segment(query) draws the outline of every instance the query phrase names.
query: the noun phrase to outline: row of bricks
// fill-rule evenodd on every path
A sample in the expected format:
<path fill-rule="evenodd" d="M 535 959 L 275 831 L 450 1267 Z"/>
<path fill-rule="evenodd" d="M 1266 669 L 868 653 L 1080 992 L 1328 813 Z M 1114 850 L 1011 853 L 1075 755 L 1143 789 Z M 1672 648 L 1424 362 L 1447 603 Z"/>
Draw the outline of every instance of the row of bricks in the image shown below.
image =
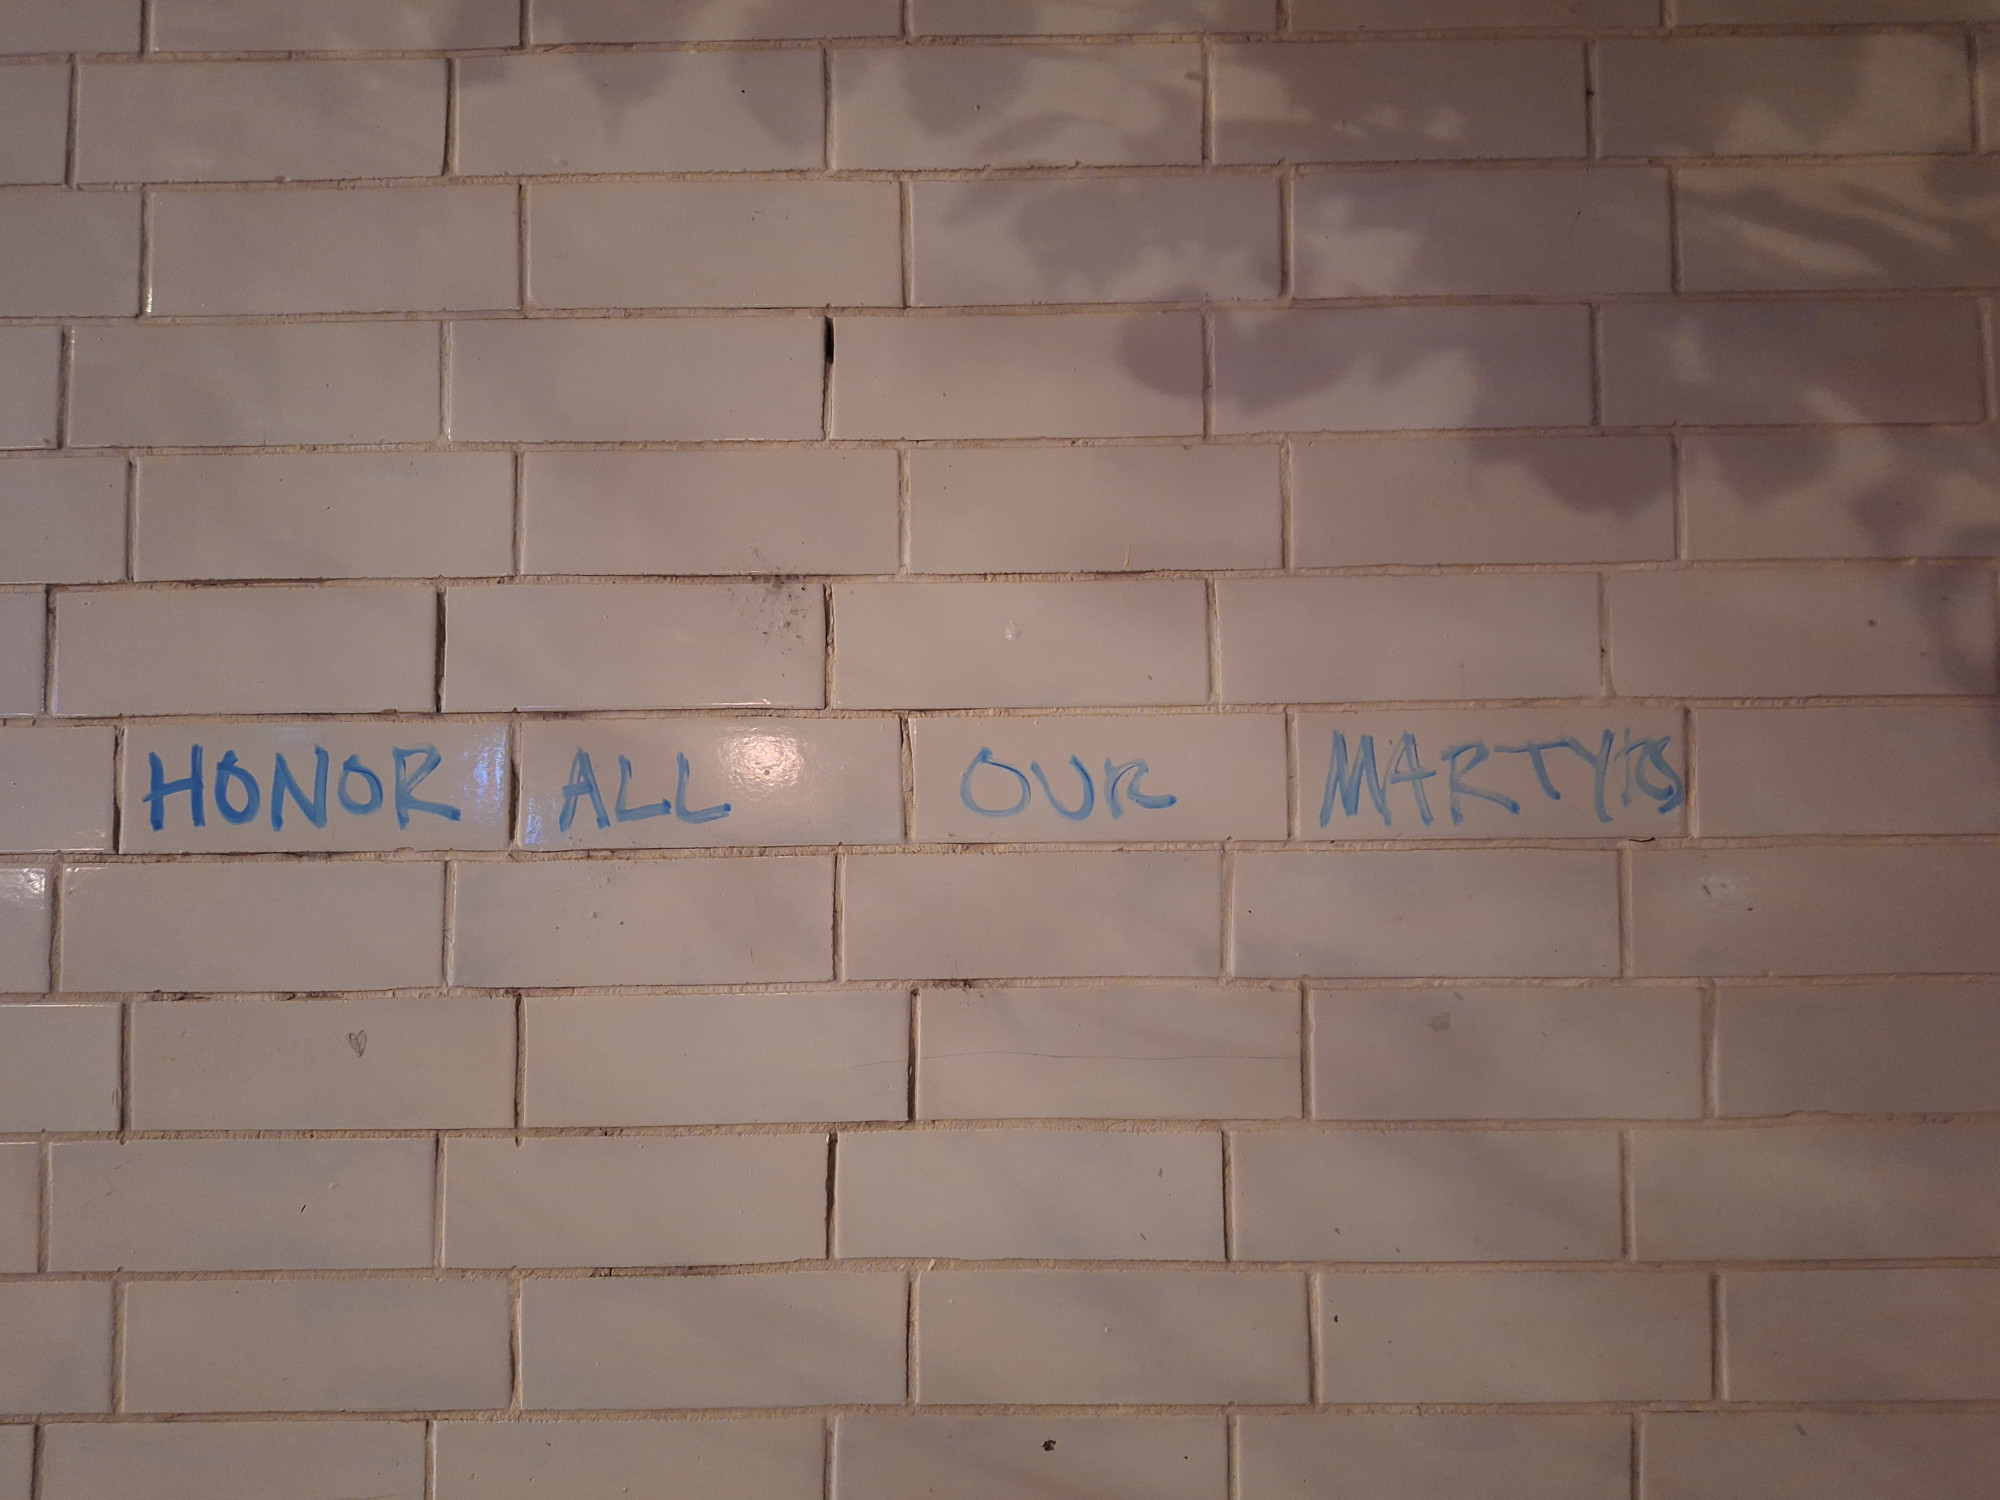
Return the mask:
<path fill-rule="evenodd" d="M 911 449 L 905 503 L 894 450 L 846 448 L 530 451 L 519 460 L 492 451 L 144 456 L 52 456 L 0 461 L 0 583 L 46 583 L 215 579 L 478 578 L 511 575 L 895 574 L 906 524 L 909 569 L 929 574 L 1270 570 L 1407 565 L 1568 564 L 1692 560 L 1987 556 L 2000 512 L 2000 441 L 1989 431 L 1827 430 L 1697 435 L 1354 439 L 1288 445 Z"/>
<path fill-rule="evenodd" d="M 2000 870 L 2000 844 L 1593 850 L 924 853 L 432 863 L 346 860 L 128 863 L 0 870 L 0 992 L 46 992 L 52 981 L 67 993 L 334 991 L 462 986 L 548 988 L 1034 977 L 1262 977 L 1535 977 L 2000 973 L 2000 935 L 1985 918 Z M 53 896 L 59 885 L 61 921 L 51 944 Z"/>
<path fill-rule="evenodd" d="M 0 1146 L 0 1270 L 180 1272 L 450 1268 L 676 1267 L 872 1258 L 1335 1262 L 1701 1262 L 1946 1259 L 2000 1256 L 2000 1208 L 1988 1189 L 2000 1164 L 2000 1126 L 1894 1125 L 1679 1131 L 1258 1132 L 988 1129 L 605 1138 L 74 1141 Z"/>
<path fill-rule="evenodd" d="M 885 991 L 630 997 L 541 997 L 511 998 L 139 1001 L 131 1003 L 129 1044 L 120 1005 L 105 1002 L 0 1004 L 0 1132 L 371 1130 L 616 1128 L 958 1119 L 1315 1119 L 1380 1121 L 1651 1119 L 1838 1114 L 2000 1113 L 2000 1081 L 1987 1061 L 2000 1030 L 2000 987 L 1957 984 L 1720 987 L 1705 1056 L 1701 994 L 1688 987 L 1328 990 L 1309 996 L 1305 1040 L 1297 995 L 1258 989 L 1110 988 Z"/>
<path fill-rule="evenodd" d="M 122 1411 L 137 1412 L 477 1411 L 508 1408 L 514 1367 L 509 1337 L 512 1286 L 519 1286 L 521 1403 L 528 1410 L 644 1410 L 880 1404 L 924 1403 L 1197 1404 L 1585 1402 L 1990 1400 L 2000 1393 L 2000 1270 L 1906 1269 L 1729 1272 L 1720 1278 L 1721 1349 L 1714 1348 L 1710 1274 L 1671 1270 L 1326 1272 L 1133 1269 L 932 1271 L 906 1274 L 843 1270 L 606 1277 L 134 1280 L 123 1285 Z M 0 1282 L 0 1325 L 11 1359 L 0 1371 L 0 1409 L 20 1414 L 107 1411 L 111 1405 L 113 1285 L 102 1280 Z"/>
<path fill-rule="evenodd" d="M 1288 196 L 1268 174 L 919 181 L 910 188 L 908 246 L 903 243 L 901 190 L 893 181 L 718 180 L 364 188 L 157 192 L 151 199 L 142 279 L 141 193 L 29 187 L 0 191 L 0 316 L 265 315 L 518 309 L 903 306 L 925 306 L 1461 296 L 1578 296 L 1981 287 L 2000 279 L 2000 244 L 1982 230 L 2000 193 L 2000 158 L 1823 165 L 1323 172 L 1297 177 Z M 1880 216 L 1892 206 L 1910 226 L 1903 237 L 1884 237 Z M 1174 253 L 1162 256 L 1151 242 L 1170 225 Z"/>
<path fill-rule="evenodd" d="M 850 169 L 899 170 L 1236 163 L 1965 152 L 1976 147 L 1974 71 L 1965 38 L 1925 34 L 1605 40 L 1418 41 L 888 48 L 566 53 L 431 60 L 16 64 L 0 70 L 0 181 L 16 183 L 360 179 L 476 175 Z"/>
<path fill-rule="evenodd" d="M 181 589 L 59 590 L 0 590 L 0 714 L 56 713 L 81 716 L 654 709 L 732 706 L 891 709 L 1393 702 L 1478 698 L 1777 697 L 1993 693 L 1996 591 L 1991 567 L 1912 568 L 1859 567 L 1281 579 L 811 584 L 597 583 Z"/>
<path fill-rule="evenodd" d="M 1114 842 L 1126 846 L 1230 840 L 1428 840 L 2000 834 L 2000 754 L 1992 706 L 1699 709 L 1685 732 L 1677 711 L 1612 705 L 1609 709 L 1437 710 L 1294 716 L 1292 737 L 1278 714 L 792 719 L 527 720 L 518 731 L 519 772 L 510 768 L 507 726 L 443 721 L 177 724 L 126 729 L 122 754 L 112 725 L 0 728 L 0 851 L 165 853 L 642 848 L 650 849 Z M 415 744 L 440 756 L 414 808 L 407 800 Z M 385 774 L 404 783 L 402 817 L 369 791 Z M 907 743 L 910 807 L 901 799 Z M 1288 791 L 1287 758 L 1301 770 Z"/>
<path fill-rule="evenodd" d="M 306 444 L 784 441 L 1198 436 L 1303 432 L 1696 425 L 1797 425 L 1978 422 L 1986 415 L 1988 370 L 1973 300 L 1665 302 L 1610 306 L 1502 305 L 1049 315 L 616 317 L 199 325 L 144 323 L 0 327 L 0 447 L 275 446 Z"/>
<path fill-rule="evenodd" d="M 1648 1412 L 1639 1416 L 1514 1414 L 1155 1416 L 841 1416 L 831 1423 L 809 1418 L 417 1423 L 349 1422 L 56 1423 L 42 1427 L 41 1500 L 299 1500 L 325 1493 L 407 1500 L 531 1500 L 552 1492 L 573 1500 L 616 1500 L 648 1485 L 723 1500 L 911 1500 L 947 1495 L 989 1500 L 1032 1500 L 1055 1493 L 1109 1500 L 1292 1500 L 1334 1480 L 1376 1500 L 1432 1500 L 1440 1494 L 1531 1495 L 1538 1500 L 1634 1500 L 1634 1480 L 1647 1500 L 1710 1500 L 1718 1494 L 1755 1494 L 1762 1500 L 1823 1500 L 1856 1475 L 1887 1475 L 1924 1500 L 1984 1500 L 2000 1456 L 2000 1418 L 1977 1414 L 1781 1412 Z M 0 1498 L 28 1500 L 33 1428 L 0 1425 Z M 434 1486 L 427 1483 L 427 1431 L 435 1433 Z"/>

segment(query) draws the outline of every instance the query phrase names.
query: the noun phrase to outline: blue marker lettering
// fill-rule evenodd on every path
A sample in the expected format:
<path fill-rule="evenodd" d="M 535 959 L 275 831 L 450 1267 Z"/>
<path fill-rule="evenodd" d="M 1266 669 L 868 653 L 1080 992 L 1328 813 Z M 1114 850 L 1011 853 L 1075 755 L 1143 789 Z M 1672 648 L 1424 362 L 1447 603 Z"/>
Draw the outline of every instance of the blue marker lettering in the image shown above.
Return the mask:
<path fill-rule="evenodd" d="M 1422 783 L 1438 773 L 1422 768 L 1415 734 L 1406 732 L 1401 739 L 1386 780 L 1389 786 L 1405 782 L 1411 785 L 1421 820 L 1426 827 L 1435 822 Z"/>
<path fill-rule="evenodd" d="M 677 787 L 673 802 L 677 820 L 692 823 L 704 823 L 726 817 L 732 812 L 731 804 L 726 802 L 699 809 L 690 809 L 687 800 L 687 789 L 691 769 L 688 757 L 683 753 L 677 753 Z"/>
<path fill-rule="evenodd" d="M 149 752 L 149 789 L 145 798 L 150 810 L 150 825 L 153 831 L 162 831 L 164 824 L 164 805 L 166 797 L 183 792 L 189 794 L 192 826 L 205 827 L 203 771 L 203 746 L 197 743 L 190 746 L 190 773 L 188 777 L 170 782 L 166 780 L 162 760 L 158 754 Z"/>
<path fill-rule="evenodd" d="M 1473 758 L 1463 771 L 1468 773 L 1490 757 L 1484 741 L 1449 746 L 1442 754 L 1447 770 L 1450 818 L 1455 825 L 1464 821 L 1460 803 L 1463 795 L 1474 796 L 1499 805 L 1511 814 L 1518 814 L 1522 807 L 1516 800 L 1503 794 L 1471 786 L 1464 781 L 1458 761 L 1469 753 Z"/>
<path fill-rule="evenodd" d="M 322 747 L 314 746 L 315 780 L 312 801 L 307 801 L 283 753 L 276 753 L 270 811 L 273 831 L 282 830 L 284 800 L 289 794 L 314 828 L 325 829 L 328 821 L 327 795 L 330 765 L 329 753 Z"/>
<path fill-rule="evenodd" d="M 600 829 L 609 827 L 611 822 L 599 789 L 591 759 L 587 751 L 578 748 L 574 756 L 569 782 L 562 788 L 564 800 L 558 819 L 558 829 L 565 833 L 571 829 L 579 799 L 587 796 L 592 804 L 597 825 Z"/>
<path fill-rule="evenodd" d="M 1332 753 L 1326 785 L 1319 813 L 1319 825 L 1324 828 L 1330 823 L 1337 792 L 1345 815 L 1351 817 L 1357 815 L 1364 777 L 1369 795 L 1385 826 L 1393 826 L 1386 793 L 1377 769 L 1374 736 L 1365 734 L 1360 737 L 1358 755 L 1351 774 L 1348 767 L 1348 749 L 1344 733 L 1335 730 L 1332 739 Z"/>
<path fill-rule="evenodd" d="M 1667 814 L 1681 806 L 1685 799 L 1685 787 L 1682 777 L 1665 755 L 1672 736 L 1645 738 L 1634 743 L 1628 727 L 1625 732 L 1626 744 L 1623 751 L 1627 769 L 1627 786 L 1626 799 L 1629 803 L 1629 786 L 1635 782 L 1643 794 L 1658 802 L 1657 812 Z M 1663 783 L 1650 782 L 1647 766 L 1655 767 L 1668 779 Z"/>
<path fill-rule="evenodd" d="M 1174 794 L 1150 795 L 1141 790 L 1141 781 L 1150 768 L 1144 760 L 1113 764 L 1108 758 L 1105 763 L 1106 793 L 1111 816 L 1115 819 L 1123 817 L 1123 809 L 1120 802 L 1120 783 L 1129 778 L 1126 794 L 1134 805 L 1143 809 L 1156 810 L 1174 806 L 1178 799 Z"/>
<path fill-rule="evenodd" d="M 1519 746 L 1496 745 L 1492 748 L 1496 754 L 1525 754 L 1530 757 L 1534 771 L 1542 790 L 1550 800 L 1561 801 L 1561 794 L 1552 781 L 1545 760 L 1546 751 L 1557 748 L 1575 748 L 1588 759 L 1587 755 L 1573 739 L 1560 739 L 1552 741 L 1531 741 Z"/>
<path fill-rule="evenodd" d="M 1016 768 L 996 760 L 989 748 L 981 748 L 970 763 L 961 778 L 960 792 L 962 801 L 967 808 L 984 817 L 1003 818 L 1017 815 L 1027 807 L 1032 794 L 1032 787 L 1027 776 Z M 1013 776 L 1018 782 L 1019 799 L 1012 805 L 1002 808 L 985 807 L 974 799 L 971 780 L 981 766 L 989 766 Z"/>
<path fill-rule="evenodd" d="M 343 763 L 337 786 L 338 799 L 343 809 L 352 814 L 361 815 L 371 814 L 382 806 L 384 801 L 384 789 L 381 779 L 356 755 L 350 755 Z M 362 779 L 368 791 L 367 800 L 358 800 L 351 797 L 348 790 L 348 778 L 357 776 Z"/>
<path fill-rule="evenodd" d="M 392 749 L 395 785 L 395 804 L 399 827 L 408 828 L 410 812 L 423 812 L 454 821 L 460 821 L 461 810 L 452 805 L 418 799 L 410 793 L 441 765 L 442 758 L 435 746 L 426 744 L 414 747 Z M 406 775 L 406 762 L 415 757 L 423 757 L 414 775 Z"/>
<path fill-rule="evenodd" d="M 239 764 L 236 752 L 231 750 L 224 753 L 217 765 L 214 786 L 214 796 L 218 810 L 226 821 L 235 825 L 247 823 L 257 814 L 261 801 L 261 791 L 255 778 Z M 227 790 L 232 781 L 240 782 L 245 789 L 245 802 L 241 809 L 231 806 Z"/>
<path fill-rule="evenodd" d="M 616 820 L 620 822 L 635 821 L 667 815 L 672 811 L 671 799 L 663 799 L 657 803 L 644 805 L 636 808 L 628 807 L 626 798 L 633 767 L 628 757 L 621 754 L 618 758 L 620 773 L 619 787 L 615 805 Z"/>
<path fill-rule="evenodd" d="M 1072 755 L 1070 761 L 1082 780 L 1083 793 L 1080 805 L 1074 812 L 1064 807 L 1056 797 L 1038 761 L 1031 761 L 1030 771 L 1039 782 L 1047 800 L 1060 817 L 1069 821 L 1083 821 L 1089 817 L 1095 806 L 1095 791 L 1091 776 L 1078 757 Z"/>

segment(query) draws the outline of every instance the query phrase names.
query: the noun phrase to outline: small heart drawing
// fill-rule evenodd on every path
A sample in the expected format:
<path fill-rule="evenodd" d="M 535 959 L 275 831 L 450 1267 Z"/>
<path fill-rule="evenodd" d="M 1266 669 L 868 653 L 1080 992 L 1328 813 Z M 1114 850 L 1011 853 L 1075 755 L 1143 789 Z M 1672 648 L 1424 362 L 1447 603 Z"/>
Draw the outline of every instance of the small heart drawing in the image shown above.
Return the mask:
<path fill-rule="evenodd" d="M 367 1034 L 364 1030 L 348 1033 L 346 1038 L 348 1043 L 357 1056 L 365 1055 L 368 1040 Z"/>

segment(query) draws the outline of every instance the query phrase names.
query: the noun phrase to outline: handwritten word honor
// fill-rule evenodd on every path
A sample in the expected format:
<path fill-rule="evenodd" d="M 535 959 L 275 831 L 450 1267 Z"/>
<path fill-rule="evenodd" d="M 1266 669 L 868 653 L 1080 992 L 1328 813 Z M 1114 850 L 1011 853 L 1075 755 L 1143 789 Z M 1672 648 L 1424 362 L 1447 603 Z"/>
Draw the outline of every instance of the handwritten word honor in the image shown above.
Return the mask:
<path fill-rule="evenodd" d="M 960 779 L 960 797 L 966 807 L 985 818 L 1011 818 L 1027 811 L 1037 791 L 1060 818 L 1077 823 L 1089 819 L 1098 805 L 1098 784 L 1080 758 L 1073 754 L 1068 761 L 1080 783 L 1069 806 L 1059 797 L 1039 761 L 1031 761 L 1027 772 L 995 758 L 989 747 L 978 750 Z M 1174 806 L 1179 799 L 1172 794 L 1154 795 L 1142 790 L 1141 781 L 1150 769 L 1144 759 L 1116 763 L 1107 758 L 1103 770 L 1104 803 L 1111 819 L 1123 818 L 1128 803 L 1136 808 L 1157 810 Z"/>
<path fill-rule="evenodd" d="M 568 782 L 562 789 L 563 804 L 556 823 L 560 832 L 569 833 L 581 802 L 589 801 L 597 827 L 603 829 L 621 823 L 671 816 L 684 823 L 702 824 L 728 817 L 732 811 L 731 803 L 724 802 L 698 808 L 689 806 L 688 793 L 691 765 L 686 753 L 676 753 L 677 775 L 675 795 L 653 802 L 633 805 L 628 801 L 634 770 L 629 756 L 617 756 L 619 774 L 616 798 L 609 812 L 590 753 L 579 747 L 573 758 Z"/>
<path fill-rule="evenodd" d="M 230 748 L 214 762 L 212 783 L 204 775 L 206 748 L 198 742 L 190 746 L 188 774 L 171 780 L 159 753 L 148 752 L 148 789 L 145 796 L 152 831 L 164 830 L 168 799 L 186 795 L 191 825 L 205 828 L 209 800 L 222 821 L 233 826 L 251 823 L 266 808 L 271 828 L 280 832 L 285 826 L 288 799 L 297 815 L 316 829 L 326 829 L 333 806 L 352 816 L 369 817 L 391 806 L 399 826 L 408 829 L 413 815 L 420 814 L 457 822 L 463 814 L 454 804 L 417 797 L 416 790 L 443 762 L 439 750 L 431 743 L 391 749 L 387 778 L 357 754 L 347 756 L 334 777 L 331 754 L 322 746 L 313 746 L 311 770 L 303 779 L 283 751 L 275 752 L 269 773 L 262 779 Z"/>

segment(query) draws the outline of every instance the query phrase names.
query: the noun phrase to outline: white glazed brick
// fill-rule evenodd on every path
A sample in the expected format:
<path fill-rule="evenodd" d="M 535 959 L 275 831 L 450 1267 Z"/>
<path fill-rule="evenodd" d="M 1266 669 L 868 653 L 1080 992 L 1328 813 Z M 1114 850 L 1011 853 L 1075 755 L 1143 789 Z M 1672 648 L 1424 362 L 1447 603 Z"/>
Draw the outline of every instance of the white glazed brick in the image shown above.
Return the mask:
<path fill-rule="evenodd" d="M 0 326 L 0 448 L 49 448 L 57 443 L 62 331 L 50 327 Z"/>
<path fill-rule="evenodd" d="M 1099 705 L 1196 704 L 1209 697 L 1204 586 L 1197 580 L 1101 580 L 1097 581 L 848 584 L 834 587 L 833 707 L 852 708 L 1048 707 Z"/>
<path fill-rule="evenodd" d="M 434 706 L 437 617 L 436 596 L 431 589 L 378 587 L 337 589 L 302 588 L 83 591 L 57 597 L 53 705 L 57 713 L 77 715 L 125 714 L 428 711 Z"/>
<path fill-rule="evenodd" d="M 894 454 L 882 450 L 788 449 L 538 452 L 527 455 L 523 471 L 523 571 L 532 574 L 822 574 L 894 572 L 898 562 L 897 465 Z"/>
<path fill-rule="evenodd" d="M 428 1139 L 397 1140 L 166 1140 L 59 1142 L 52 1148 L 50 1269 L 65 1271 L 145 1270 L 182 1271 L 391 1268 L 430 1265 L 436 1145 Z"/>
<path fill-rule="evenodd" d="M 634 1478 L 719 1500 L 824 1500 L 824 1423 L 812 1418 L 758 1419 L 489 1422 L 445 1422 L 437 1427 L 436 1493 L 440 1500 L 540 1500 L 551 1492 L 571 1500 L 618 1500 L 630 1494 Z"/>
<path fill-rule="evenodd" d="M 1192 977 L 1218 972 L 1222 899 L 1220 859 L 1210 852 L 926 853 L 851 856 L 846 864 L 844 902 L 845 974 L 852 979 L 1119 976 Z"/>
<path fill-rule="evenodd" d="M 642 984 L 719 984 L 823 980 L 831 977 L 832 860 L 823 856 L 756 859 L 468 864 L 458 867 L 451 981 L 462 985 L 560 987 Z"/>
<path fill-rule="evenodd" d="M 100 315 L 128 316 L 139 311 L 139 195 L 135 193 L 82 193 L 56 188 L 27 188 L 0 192 L 0 316 Z"/>
<path fill-rule="evenodd" d="M 116 732 L 109 726 L 69 727 L 46 726 L 0 729 L 0 851 L 109 850 L 114 820 L 112 774 Z"/>
<path fill-rule="evenodd" d="M 48 1500 L 81 1500 L 110 1492 L 140 1500 L 300 1500 L 329 1485 L 344 1494 L 365 1494 L 387 1500 L 421 1500 L 424 1474 L 424 1433 L 420 1422 L 246 1422 L 65 1424 L 48 1427 L 44 1440 L 44 1493 Z"/>
<path fill-rule="evenodd" d="M 536 185 L 529 193 L 529 294 L 535 305 L 554 308 L 647 307 L 764 307 L 900 305 L 902 297 L 898 190 L 889 182 L 675 182 Z"/>
<path fill-rule="evenodd" d="M 11 1500 L 25 1500 L 31 1496 L 37 1434 L 33 1426 L 23 1423 L 0 1427 L 0 1494 L 5 1494 Z"/>
<path fill-rule="evenodd" d="M 0 53 L 134 52 L 139 48 L 141 15 L 128 0 L 74 0 L 58 8 L 28 3 L 11 4 L 0 15 Z"/>
<path fill-rule="evenodd" d="M 707 706 L 818 707 L 823 701 L 825 636 L 820 588 L 774 581 L 767 585 L 538 584 L 453 587 L 447 594 L 444 706 L 453 711 L 528 709 L 628 709 Z"/>
<path fill-rule="evenodd" d="M 2000 1387 L 2000 1280 L 1986 1268 L 1731 1272 L 1723 1278 L 1723 1313 L 1729 1330 L 1725 1376 L 1727 1395 L 1735 1401 L 1852 1401 L 1992 1400 Z"/>
<path fill-rule="evenodd" d="M 115 1130 L 120 1120 L 120 1008 L 114 1004 L 0 1004 L 0 1131 L 14 1133 Z"/>
<path fill-rule="evenodd" d="M 514 46 L 519 40 L 519 12 L 514 0 L 345 0 L 339 5 L 290 4 L 283 0 L 165 0 L 154 13 L 154 47 L 175 52 L 418 50 Z"/>
<path fill-rule="evenodd" d="M 541 0 L 530 16 L 531 40 L 537 43 L 602 43 L 895 36 L 901 25 L 900 0 L 791 0 L 778 8 L 752 0 L 590 0 Z"/>
<path fill-rule="evenodd" d="M 0 712 L 9 715 L 33 715 L 42 712 L 44 699 L 48 598 L 42 589 L 0 590 Z"/>
<path fill-rule="evenodd" d="M 51 872 L 46 868 L 0 865 L 0 993 L 40 993 L 50 989 L 50 957 L 52 922 L 52 895 Z"/>
<path fill-rule="evenodd" d="M 1230 838 L 1284 838 L 1286 829 L 1284 724 L 1277 715 L 922 717 L 911 720 L 915 839 L 922 842 L 1196 841 Z"/>
<path fill-rule="evenodd" d="M 1241 1500 L 1289 1500 L 1308 1494 L 1329 1473 L 1354 1476 L 1373 1500 L 1430 1500 L 1439 1494 L 1478 1493 L 1486 1500 L 1629 1500 L 1632 1435 L 1627 1420 L 1616 1415 L 1366 1414 L 1318 1415 L 1244 1416 L 1239 1427 Z"/>
<path fill-rule="evenodd" d="M 443 867 L 435 864 L 234 863 L 74 865 L 63 874 L 62 985 L 68 991 L 321 991 L 424 986 L 442 980 Z"/>
<path fill-rule="evenodd" d="M 910 11 L 916 35 L 1033 35 L 1231 32 L 1271 30 L 1276 17 L 1272 0 L 1026 0 L 914 0 Z"/>
<path fill-rule="evenodd" d="M 821 58 L 815 50 L 784 49 L 764 51 L 592 52 L 464 59 L 460 66 L 459 170 L 469 174 L 775 170 L 818 168 L 824 160 Z"/>
<path fill-rule="evenodd" d="M 1024 316 L 853 317 L 836 319 L 830 432 L 840 438 L 1031 438 L 1195 436 L 1202 431 L 1202 324 L 1192 314 L 1142 312 Z"/>
<path fill-rule="evenodd" d="M 517 192 L 508 186 L 164 192 L 153 199 L 151 226 L 151 312 L 227 314 L 342 313 L 500 308 L 518 306 Z"/>
<path fill-rule="evenodd" d="M 128 465 L 124 459 L 110 456 L 67 457 L 0 463 L 0 581 L 24 583 L 74 583 L 115 581 L 124 575 Z"/>
<path fill-rule="evenodd" d="M 0 70 L 0 182 L 15 184 L 55 184 L 64 181 L 70 93 L 70 68 L 64 63 L 18 64 Z"/>
<path fill-rule="evenodd" d="M 1117 1416 L 840 1417 L 836 1432 L 833 1477 L 835 1500 L 912 1500 L 939 1495 L 981 1496 L 983 1500 L 1036 1500 L 1052 1494 L 1089 1495 L 1095 1500 L 1209 1500 L 1223 1491 L 1227 1473 L 1227 1438 L 1222 1422 L 1213 1417 Z"/>
<path fill-rule="evenodd" d="M 1292 29 L 1296 32 L 1335 31 L 1379 31 L 1521 27 L 1652 27 L 1660 20 L 1659 0 L 1292 0 Z"/>
<path fill-rule="evenodd" d="M 102 1412 L 110 1410 L 111 1385 L 112 1289 L 107 1282 L 69 1281 L 18 1281 L 0 1285 L 0 1340 L 9 1351 L 9 1359 L 0 1366 L 0 1413 L 17 1414 Z"/>
<path fill-rule="evenodd" d="M 34 1272 L 37 1266 L 42 1210 L 42 1152 L 38 1144 L 24 1143 L 0 1145 L 0 1272 Z M 0 1448 L 0 1482 L 11 1458 Z"/>
<path fill-rule="evenodd" d="M 1228 1119 L 1297 1117 L 1300 1103 L 1300 1010 L 1291 992 L 1108 986 L 1083 989 L 925 989 L 919 999 L 916 1107 L 923 1119 L 1088 1118 L 1172 1118 Z"/>
<path fill-rule="evenodd" d="M 1654 1500 L 1692 1500 L 1733 1490 L 1778 1500 L 1810 1500 L 1846 1489 L 1933 1500 L 1974 1500 L 1984 1492 L 2000 1459 L 2000 1422 L 1984 1414 L 1774 1412 L 1770 1413 L 1656 1413 L 1642 1417 L 1641 1472 L 1646 1494 Z"/>
<path fill-rule="evenodd" d="M 839 49 L 831 54 L 833 95 L 830 164 L 840 168 L 948 168 L 952 167 L 1193 164 L 1202 161 L 1201 54 L 1191 45 L 1128 47 L 1038 46 L 1020 50 L 974 47 Z"/>
<path fill-rule="evenodd" d="M 151 62 L 141 66 L 86 65 L 80 74 L 76 172 L 80 182 L 135 182 L 332 179 L 435 176 L 444 163 L 447 70 L 440 60 L 373 60 L 363 61 Z"/>

